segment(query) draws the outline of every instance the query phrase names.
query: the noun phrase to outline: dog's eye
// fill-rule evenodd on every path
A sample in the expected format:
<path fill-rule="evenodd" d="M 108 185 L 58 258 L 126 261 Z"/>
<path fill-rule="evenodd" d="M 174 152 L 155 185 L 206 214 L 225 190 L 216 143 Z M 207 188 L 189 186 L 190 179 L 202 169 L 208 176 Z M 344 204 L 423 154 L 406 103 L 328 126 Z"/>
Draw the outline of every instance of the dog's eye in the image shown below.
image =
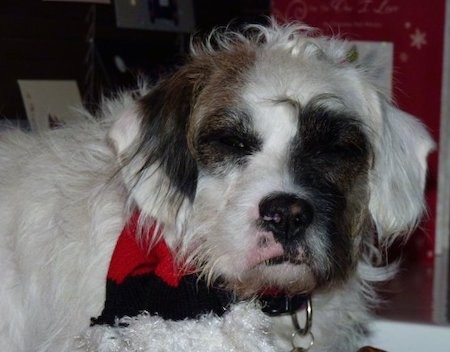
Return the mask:
<path fill-rule="evenodd" d="M 341 145 L 336 145 L 334 146 L 329 149 L 329 153 L 345 157 L 357 157 L 364 153 L 365 149 L 360 146 L 352 144 L 339 144 Z"/>
<path fill-rule="evenodd" d="M 358 159 L 365 156 L 367 151 L 365 145 L 361 145 L 349 143 L 341 143 L 335 144 L 331 143 L 329 144 L 321 145 L 317 149 L 315 148 L 309 151 L 309 155 L 326 160 L 329 160 L 333 162 L 339 159 L 352 160 Z"/>
<path fill-rule="evenodd" d="M 251 143 L 245 139 L 241 137 L 232 135 L 223 135 L 221 136 L 216 136 L 210 139 L 211 144 L 225 152 L 242 155 L 252 153 L 253 147 Z"/>
<path fill-rule="evenodd" d="M 355 146 L 349 145 L 334 145 L 316 151 L 315 154 L 316 157 L 321 158 L 328 160 L 333 161 L 333 162 L 339 159 L 352 160 L 357 159 L 364 155 L 364 151 L 359 148 Z"/>
<path fill-rule="evenodd" d="M 248 148 L 248 145 L 240 138 L 233 136 L 225 136 L 218 139 L 217 142 L 222 145 L 226 147 L 232 148 L 238 150 L 242 150 L 242 151 Z"/>
<path fill-rule="evenodd" d="M 210 132 L 204 135 L 200 135 L 198 142 L 198 148 L 199 154 L 215 155 L 215 159 L 226 158 L 230 157 L 242 159 L 244 157 L 251 155 L 260 149 L 261 143 L 258 137 L 251 133 L 243 131 L 237 131 L 234 129 L 229 129 L 225 130 L 221 130 Z"/>

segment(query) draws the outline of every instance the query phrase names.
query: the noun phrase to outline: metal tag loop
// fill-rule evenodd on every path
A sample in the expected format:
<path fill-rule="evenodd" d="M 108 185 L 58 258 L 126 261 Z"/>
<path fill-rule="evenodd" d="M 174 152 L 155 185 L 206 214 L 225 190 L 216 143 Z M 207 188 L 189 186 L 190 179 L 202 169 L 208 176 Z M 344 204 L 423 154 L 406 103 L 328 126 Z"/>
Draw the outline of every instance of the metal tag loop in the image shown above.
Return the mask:
<path fill-rule="evenodd" d="M 293 348 L 290 352 L 304 352 L 309 350 L 313 346 L 314 342 L 314 336 L 311 331 L 312 321 L 312 306 L 311 297 L 308 297 L 305 310 L 306 316 L 305 323 L 304 327 L 301 327 L 298 318 L 297 312 L 292 312 L 291 316 L 293 325 L 295 330 L 292 335 L 292 344 Z M 297 345 L 295 339 L 297 337 L 301 337 L 305 339 L 309 338 L 309 345 L 305 347 L 301 347 Z"/>
<path fill-rule="evenodd" d="M 305 326 L 301 327 L 298 320 L 297 312 L 292 312 L 291 316 L 293 325 L 294 325 L 295 331 L 298 335 L 304 336 L 310 331 L 312 324 L 312 306 L 311 297 L 308 297 L 306 304 L 306 310 L 305 308 L 306 315 Z"/>

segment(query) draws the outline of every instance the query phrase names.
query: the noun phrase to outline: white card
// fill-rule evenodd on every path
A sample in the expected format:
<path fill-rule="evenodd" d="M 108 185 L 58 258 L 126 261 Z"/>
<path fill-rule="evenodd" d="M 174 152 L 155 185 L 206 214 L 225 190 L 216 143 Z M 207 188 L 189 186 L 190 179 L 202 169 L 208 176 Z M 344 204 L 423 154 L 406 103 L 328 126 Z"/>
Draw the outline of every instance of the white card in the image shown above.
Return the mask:
<path fill-rule="evenodd" d="M 82 102 L 78 86 L 76 81 L 66 80 L 18 80 L 19 85 L 28 119 L 32 130 L 42 130 L 57 126 L 71 120 L 76 119 L 77 114 L 75 110 L 82 107 Z"/>

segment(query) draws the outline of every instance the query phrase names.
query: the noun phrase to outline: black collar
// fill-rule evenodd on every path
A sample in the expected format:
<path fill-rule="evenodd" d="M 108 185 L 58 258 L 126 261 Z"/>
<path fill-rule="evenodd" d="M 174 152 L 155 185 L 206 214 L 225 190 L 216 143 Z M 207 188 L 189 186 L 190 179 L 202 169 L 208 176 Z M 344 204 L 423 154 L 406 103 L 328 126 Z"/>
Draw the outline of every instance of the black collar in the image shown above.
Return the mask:
<path fill-rule="evenodd" d="M 301 295 L 287 296 L 265 296 L 259 297 L 259 302 L 261 303 L 262 311 L 266 314 L 270 316 L 277 316 L 289 313 L 290 314 L 306 308 L 307 302 L 310 296 L 306 294 L 299 294 Z"/>

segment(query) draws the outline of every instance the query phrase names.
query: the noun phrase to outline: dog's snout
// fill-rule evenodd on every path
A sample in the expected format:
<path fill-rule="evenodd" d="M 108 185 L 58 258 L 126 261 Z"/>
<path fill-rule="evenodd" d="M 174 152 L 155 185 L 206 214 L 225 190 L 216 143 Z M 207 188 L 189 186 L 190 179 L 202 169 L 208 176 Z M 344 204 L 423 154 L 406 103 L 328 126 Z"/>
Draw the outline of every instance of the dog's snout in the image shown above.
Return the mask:
<path fill-rule="evenodd" d="M 276 193 L 265 198 L 261 201 L 259 207 L 260 215 L 263 225 L 267 230 L 271 231 L 278 240 L 283 242 L 287 241 L 291 241 L 298 237 L 311 223 L 313 218 L 313 209 L 309 202 L 293 194 L 285 193 Z"/>

